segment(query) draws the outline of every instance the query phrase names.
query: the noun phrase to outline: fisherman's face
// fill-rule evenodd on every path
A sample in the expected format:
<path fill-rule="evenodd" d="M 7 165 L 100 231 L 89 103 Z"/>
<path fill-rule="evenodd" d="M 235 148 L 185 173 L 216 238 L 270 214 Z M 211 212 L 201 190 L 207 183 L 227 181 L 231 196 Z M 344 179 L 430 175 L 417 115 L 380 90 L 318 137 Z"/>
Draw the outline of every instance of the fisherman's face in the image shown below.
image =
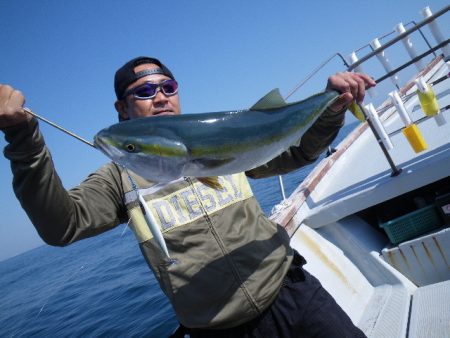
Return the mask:
<path fill-rule="evenodd" d="M 181 113 L 180 108 L 179 96 L 178 94 L 167 96 L 159 89 L 157 92 L 156 96 L 150 99 L 136 99 L 133 95 L 129 95 L 122 100 L 116 102 L 116 108 L 124 119 L 130 119 L 162 115 L 177 115 Z M 129 86 L 128 86 L 126 90 L 132 89 L 146 82 L 150 82 L 158 84 L 170 78 L 162 74 L 152 74 L 141 78 Z M 159 68 L 157 65 L 151 64 L 143 64 L 138 66 L 134 69 L 135 73 L 148 69 Z"/>

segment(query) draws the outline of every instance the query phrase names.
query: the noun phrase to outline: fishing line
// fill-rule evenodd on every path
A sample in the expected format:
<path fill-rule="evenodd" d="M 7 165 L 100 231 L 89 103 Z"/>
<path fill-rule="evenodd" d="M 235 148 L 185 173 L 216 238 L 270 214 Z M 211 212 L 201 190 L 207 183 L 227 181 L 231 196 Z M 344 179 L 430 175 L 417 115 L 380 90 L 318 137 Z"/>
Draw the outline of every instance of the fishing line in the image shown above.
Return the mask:
<path fill-rule="evenodd" d="M 48 303 L 51 298 L 57 293 L 61 291 L 68 281 L 72 279 L 83 269 L 84 269 L 84 265 L 81 266 L 81 267 L 77 269 L 74 273 L 70 274 L 68 277 L 63 279 L 63 280 L 57 288 L 52 292 L 50 294 L 45 300 L 39 311 L 34 319 L 35 320 L 37 319 Z M 28 321 L 28 325 L 27 325 L 20 330 L 18 330 L 10 336 L 12 337 L 16 336 L 20 331 L 24 332 L 30 324 L 32 322 Z"/>
<path fill-rule="evenodd" d="M 130 175 L 126 167 L 117 163 L 120 166 L 124 169 L 128 176 L 132 188 L 136 194 L 137 200 L 146 221 L 150 229 L 158 227 L 151 213 L 146 206 L 143 197 L 140 193 L 135 182 Z M 41 116 L 35 113 L 28 108 L 22 108 L 24 112 L 25 112 L 39 119 L 53 127 L 96 149 L 95 145 L 74 133 Z M 153 234 L 155 238 L 160 246 L 166 257 L 172 262 L 175 261 L 170 258 L 167 248 L 166 244 L 163 238 L 158 238 L 163 236 L 157 236 L 160 234 Z M 125 229 L 128 227 L 129 221 Z M 122 238 L 123 232 L 121 236 Z"/>
<path fill-rule="evenodd" d="M 93 148 L 97 149 L 94 144 L 72 132 L 45 118 L 35 113 L 30 109 L 26 107 L 23 107 L 22 110 L 27 113 L 40 120 L 61 131 L 74 138 Z M 62 290 L 69 280 L 72 280 L 83 268 L 84 270 L 84 265 L 83 265 L 67 278 L 63 280 L 59 287 L 54 290 L 46 299 L 44 303 L 41 307 L 35 318 L 35 320 L 38 318 L 51 298 L 57 293 Z M 135 192 L 139 195 L 136 184 L 125 167 L 121 166 L 125 169 L 129 178 L 131 184 Z M 28 327 L 26 325 L 22 330 L 18 330 L 10 336 L 13 337 L 22 332 Z M 131 219 L 131 217 L 125 227 L 120 237 L 122 237 L 129 226 Z"/>
<path fill-rule="evenodd" d="M 37 114 L 32 111 L 29 108 L 23 107 L 22 110 L 27 113 L 31 115 L 57 129 L 65 133 L 86 144 L 94 148 L 96 148 L 93 143 L 86 140 L 72 132 L 60 126 Z M 83 268 L 84 270 L 84 265 L 83 265 L 69 276 L 63 280 L 59 287 L 58 287 L 47 297 L 36 316 L 34 319 L 36 320 L 40 315 L 51 298 L 57 293 L 62 290 L 62 288 L 66 285 L 68 281 L 73 279 Z M 10 336 L 12 337 L 16 336 L 20 331 L 24 332 L 27 327 L 26 325 L 22 330 L 18 330 Z"/>
<path fill-rule="evenodd" d="M 132 178 L 127 169 L 127 168 L 122 165 L 118 164 L 118 165 L 122 167 L 126 172 L 132 188 L 136 195 L 136 200 L 139 201 L 139 194 L 137 189 L 137 185 L 133 179 Z M 130 218 L 125 227 L 121 235 L 121 238 L 125 232 L 128 228 L 131 221 L 131 218 Z M 142 205 L 141 208 L 142 210 Z"/>
<path fill-rule="evenodd" d="M 80 141 L 92 147 L 93 148 L 97 149 L 94 144 L 81 137 L 74 133 L 45 118 L 35 113 L 30 109 L 24 106 L 23 111 L 44 122 L 55 128 Z M 120 237 L 124 237 L 123 236 L 128 227 L 131 220 L 131 218 L 127 223 L 123 231 L 122 232 Z M 128 176 L 132 185 L 136 186 L 135 185 L 127 171 Z"/>
<path fill-rule="evenodd" d="M 92 147 L 93 148 L 97 149 L 94 144 L 81 137 L 74 133 L 45 118 L 35 113 L 30 109 L 24 106 L 23 111 L 31 115 L 55 128 L 59 130 Z M 136 185 L 134 181 L 133 181 L 126 168 L 123 165 L 117 164 L 123 167 L 126 171 L 133 189 L 137 192 Z M 122 237 L 128 227 L 129 224 L 131 220 L 131 217 L 130 219 L 127 223 L 121 235 L 121 237 Z"/>
<path fill-rule="evenodd" d="M 37 318 L 43 310 L 52 296 L 53 296 L 62 289 L 64 285 L 68 282 L 69 279 L 71 279 L 77 275 L 84 267 L 84 265 L 82 265 L 78 270 L 66 279 L 64 281 L 60 286 L 60 287 L 55 290 L 50 294 L 45 302 L 40 309 L 36 317 Z"/>
<path fill-rule="evenodd" d="M 125 226 L 122 232 L 120 237 L 124 237 L 123 236 L 127 230 L 131 221 L 131 217 Z"/>

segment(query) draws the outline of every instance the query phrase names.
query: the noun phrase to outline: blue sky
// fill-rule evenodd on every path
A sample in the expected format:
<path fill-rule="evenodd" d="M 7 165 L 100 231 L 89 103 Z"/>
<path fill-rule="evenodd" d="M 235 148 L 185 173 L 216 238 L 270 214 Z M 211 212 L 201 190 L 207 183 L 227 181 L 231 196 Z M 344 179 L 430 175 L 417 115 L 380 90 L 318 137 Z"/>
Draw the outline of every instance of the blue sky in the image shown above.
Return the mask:
<path fill-rule="evenodd" d="M 182 1 L 121 1 L 1 0 L 0 5 L 0 83 L 9 84 L 21 90 L 26 96 L 26 105 L 36 112 L 90 140 L 101 129 L 117 121 L 114 106 L 113 76 L 116 69 L 131 58 L 141 55 L 158 57 L 172 70 L 180 84 L 180 91 L 183 113 L 195 113 L 247 108 L 271 89 L 278 86 L 285 95 L 316 67 L 334 53 L 339 52 L 346 56 L 354 50 L 391 31 L 398 22 L 422 21 L 420 10 L 428 5 L 435 12 L 447 5 L 447 1 L 399 0 L 355 1 L 289 1 L 243 0 L 213 1 L 202 0 Z M 12 177 L 7 159 L 0 157 L 0 261 L 42 244 L 31 224 L 15 198 L 11 186 Z M 61 179 L 67 188 L 73 187 L 107 160 L 101 153 L 41 123 L 41 127 Z M 342 63 L 336 60 L 291 98 L 297 100 L 323 89 L 328 75 L 344 69 Z M 449 35 L 450 17 L 448 13 L 438 20 L 445 36 Z M 366 70 L 376 78 L 380 68 L 375 64 Z M 401 51 L 393 50 L 390 55 L 393 62 L 402 55 Z M 7 143 L 0 137 L 0 149 Z"/>

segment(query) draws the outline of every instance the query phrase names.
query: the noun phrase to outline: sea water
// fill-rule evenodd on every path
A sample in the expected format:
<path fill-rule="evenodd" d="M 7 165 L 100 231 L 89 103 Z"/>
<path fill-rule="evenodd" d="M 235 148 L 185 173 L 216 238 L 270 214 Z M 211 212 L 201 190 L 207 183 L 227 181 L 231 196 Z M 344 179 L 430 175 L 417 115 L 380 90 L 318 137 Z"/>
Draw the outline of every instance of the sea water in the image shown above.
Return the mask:
<path fill-rule="evenodd" d="M 172 333 L 178 325 L 174 312 L 141 254 L 133 234 L 124 224 L 115 229 L 101 235 L 78 242 L 64 248 L 57 248 L 44 245 L 4 261 L 0 262 L 0 337 L 166 337 Z M 278 177 L 260 180 L 250 180 L 253 192 L 266 214 L 270 214 L 271 208 L 282 200 Z M 291 194 L 312 169 L 312 164 L 283 177 L 286 194 Z M 343 128 L 333 144 L 335 145 L 354 128 L 354 123 Z"/>

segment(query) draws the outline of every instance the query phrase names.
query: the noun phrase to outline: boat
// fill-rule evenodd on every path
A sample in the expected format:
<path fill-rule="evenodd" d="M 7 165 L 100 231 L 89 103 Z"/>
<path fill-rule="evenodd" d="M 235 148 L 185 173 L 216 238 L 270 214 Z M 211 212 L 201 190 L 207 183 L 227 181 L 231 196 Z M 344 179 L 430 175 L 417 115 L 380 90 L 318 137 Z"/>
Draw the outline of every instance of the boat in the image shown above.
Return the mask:
<path fill-rule="evenodd" d="M 358 327 L 369 337 L 450 337 L 450 84 L 450 46 L 448 38 L 442 35 L 438 23 L 448 12 L 449 6 L 433 14 L 428 6 L 422 12 L 424 19 L 407 30 L 401 23 L 396 28 L 397 33 L 388 33 L 389 40 L 382 44 L 378 38 L 371 42 L 371 51 L 362 57 L 352 53 L 346 62 L 348 71 L 365 69 L 365 63 L 380 60 L 385 74 L 377 82 L 391 79 L 391 91 L 395 91 L 400 99 L 396 101 L 393 94 L 384 96 L 375 110 L 370 103 L 370 95 L 366 95 L 365 104 L 359 107 L 364 119 L 329 155 L 321 161 L 291 195 L 274 208 L 271 219 L 285 227 L 291 237 L 291 245 L 307 259 L 306 269 L 316 276 Z M 394 69 L 388 61 L 389 47 L 402 44 L 407 47 L 410 59 Z M 427 108 L 419 93 L 424 82 L 435 94 L 439 109 L 436 114 L 424 115 Z M 425 30 L 432 33 L 434 42 L 424 53 L 417 54 L 411 41 Z M 409 81 L 399 82 L 397 75 L 407 67 L 417 69 Z M 433 59 L 426 64 L 422 61 L 428 56 Z M 413 136 L 406 132 L 414 128 Z"/>

